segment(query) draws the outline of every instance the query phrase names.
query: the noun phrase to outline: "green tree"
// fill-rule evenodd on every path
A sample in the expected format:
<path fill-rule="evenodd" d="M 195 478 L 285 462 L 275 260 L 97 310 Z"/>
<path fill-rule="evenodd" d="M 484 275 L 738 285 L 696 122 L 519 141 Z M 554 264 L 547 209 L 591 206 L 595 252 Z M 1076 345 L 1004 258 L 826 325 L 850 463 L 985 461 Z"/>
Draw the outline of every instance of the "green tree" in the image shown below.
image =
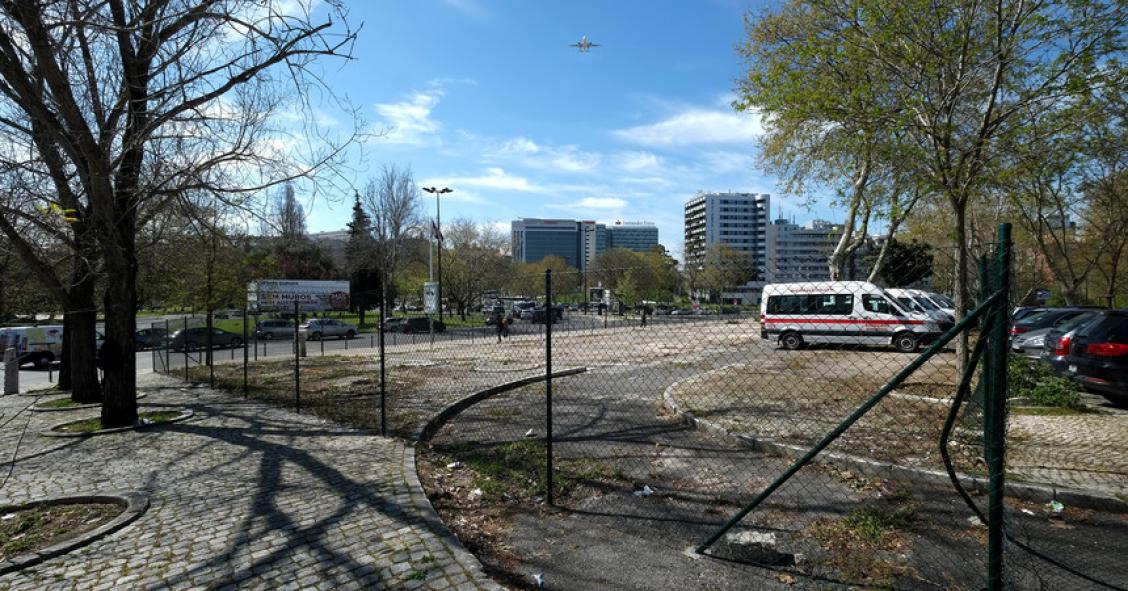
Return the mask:
<path fill-rule="evenodd" d="M 381 288 L 376 243 L 374 239 L 371 218 L 361 204 L 359 194 L 355 194 L 351 220 L 347 225 L 349 238 L 345 250 L 345 270 L 350 282 L 350 305 L 358 314 L 360 324 L 364 324 L 366 312 L 371 305 L 380 301 Z"/>
<path fill-rule="evenodd" d="M 877 275 L 887 287 L 907 287 L 915 285 L 932 275 L 933 256 L 931 247 L 914 239 L 907 243 L 894 239 L 885 250 L 885 264 L 876 270 Z M 877 260 L 877 255 L 872 255 L 866 259 L 866 264 L 873 266 Z"/>
<path fill-rule="evenodd" d="M 722 298 L 725 290 L 731 288 L 736 288 L 756 279 L 759 275 L 753 267 L 752 260 L 748 253 L 734 248 L 725 243 L 716 243 L 708 247 L 702 264 L 701 283 L 709 293 L 710 298 Z"/>

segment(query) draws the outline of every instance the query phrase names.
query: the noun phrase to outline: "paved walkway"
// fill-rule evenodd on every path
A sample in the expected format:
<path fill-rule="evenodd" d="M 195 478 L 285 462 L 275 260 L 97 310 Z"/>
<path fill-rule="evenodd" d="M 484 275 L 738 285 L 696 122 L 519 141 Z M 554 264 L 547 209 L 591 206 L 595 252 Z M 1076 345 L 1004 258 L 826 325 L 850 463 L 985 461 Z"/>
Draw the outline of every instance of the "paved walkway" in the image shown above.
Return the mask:
<path fill-rule="evenodd" d="M 0 589 L 141 589 L 222 588 L 317 589 L 498 589 L 481 571 L 479 563 L 447 532 L 427 501 L 416 479 L 413 449 L 396 440 L 377 437 L 313 417 L 233 398 L 203 389 L 187 389 L 154 375 L 139 379 L 148 395 L 141 407 L 188 407 L 197 414 L 189 421 L 152 430 L 79 439 L 46 438 L 34 433 L 56 423 L 97 414 L 95 410 L 43 414 L 22 411 L 37 398 L 17 396 L 0 397 L 0 504 L 19 502 L 47 495 L 138 489 L 149 494 L 151 506 L 139 520 L 105 539 L 32 568 L 0 577 Z"/>

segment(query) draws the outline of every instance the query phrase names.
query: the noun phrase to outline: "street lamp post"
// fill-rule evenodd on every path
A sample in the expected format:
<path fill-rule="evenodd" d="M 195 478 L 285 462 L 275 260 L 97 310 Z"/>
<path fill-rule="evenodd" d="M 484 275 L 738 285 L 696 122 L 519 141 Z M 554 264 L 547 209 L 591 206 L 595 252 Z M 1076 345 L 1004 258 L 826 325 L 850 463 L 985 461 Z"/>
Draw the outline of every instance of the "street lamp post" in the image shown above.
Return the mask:
<path fill-rule="evenodd" d="M 437 189 L 434 187 L 424 187 L 423 191 L 427 192 L 434 195 L 436 200 L 436 217 L 435 238 L 438 256 L 437 256 L 438 280 L 436 286 L 436 297 L 440 324 L 443 320 L 443 314 L 442 291 L 441 285 L 442 277 L 442 244 L 440 202 L 439 198 L 442 194 L 451 193 L 453 189 L 447 188 Z"/>
<path fill-rule="evenodd" d="M 588 278 L 589 268 L 592 261 L 588 259 L 587 255 L 589 250 L 590 233 L 597 230 L 593 225 L 584 225 L 583 229 L 584 233 L 584 239 L 583 243 L 584 247 L 584 268 L 583 272 L 584 290 L 584 303 L 585 301 L 584 313 L 587 314 L 590 312 L 590 297 L 588 283 Z M 595 247 L 591 247 L 590 251 L 594 251 Z"/>

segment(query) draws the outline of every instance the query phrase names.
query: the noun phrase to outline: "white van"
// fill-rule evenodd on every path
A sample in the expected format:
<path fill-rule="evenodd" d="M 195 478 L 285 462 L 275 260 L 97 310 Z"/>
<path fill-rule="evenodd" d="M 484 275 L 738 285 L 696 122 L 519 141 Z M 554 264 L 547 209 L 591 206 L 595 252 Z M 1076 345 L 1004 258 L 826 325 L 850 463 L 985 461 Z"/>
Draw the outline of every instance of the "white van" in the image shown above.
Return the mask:
<path fill-rule="evenodd" d="M 899 351 L 912 352 L 935 339 L 940 333 L 937 323 L 927 315 L 907 311 L 880 287 L 868 282 L 850 281 L 833 282 L 829 281 L 765 285 L 761 305 L 761 338 L 776 339 L 784 349 L 797 349 L 808 343 L 892 345 Z"/>
<path fill-rule="evenodd" d="M 922 290 L 911 289 L 885 288 L 886 293 L 894 298 L 906 309 L 912 312 L 929 316 L 936 322 L 942 332 L 951 328 L 955 323 L 954 316 L 943 310 Z"/>
<path fill-rule="evenodd" d="M 7 349 L 15 349 L 18 364 L 33 363 L 38 369 L 46 369 L 62 352 L 62 341 L 64 328 L 60 325 L 49 325 L 30 327 L 12 327 L 0 328 L 0 360 Z"/>

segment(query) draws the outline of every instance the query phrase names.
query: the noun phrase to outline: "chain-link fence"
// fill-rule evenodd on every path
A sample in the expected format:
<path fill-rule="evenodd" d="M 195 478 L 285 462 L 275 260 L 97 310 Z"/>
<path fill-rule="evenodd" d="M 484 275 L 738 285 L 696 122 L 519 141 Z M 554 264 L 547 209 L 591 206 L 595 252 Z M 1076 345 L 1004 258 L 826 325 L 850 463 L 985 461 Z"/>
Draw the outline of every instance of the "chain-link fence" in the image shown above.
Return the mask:
<path fill-rule="evenodd" d="M 593 287 L 583 273 L 546 273 L 514 280 L 538 290 L 496 298 L 469 314 L 387 315 L 380 331 L 351 339 L 311 341 L 301 333 L 255 340 L 209 368 L 184 351 L 154 351 L 154 366 L 243 393 L 391 435 L 421 440 L 419 472 L 432 500 L 471 549 L 489 555 L 499 569 L 543 550 L 491 529 L 491 508 L 554 506 L 568 510 L 576 528 L 607 533 L 585 543 L 604 543 L 626 563 L 652 560 L 612 541 L 624 536 L 730 563 L 765 566 L 788 577 L 806 577 L 815 584 L 912 588 L 1123 588 L 1121 561 L 1128 538 L 1116 496 L 1128 492 L 1122 457 L 1108 439 L 1115 431 L 1078 404 L 1037 406 L 1007 415 L 1009 292 L 1009 252 L 992 244 L 967 288 L 969 316 L 958 321 L 945 283 L 924 278 L 900 290 L 867 283 L 821 280 L 766 286 L 750 301 L 721 303 L 704 290 L 679 303 L 647 291 L 644 268 L 628 274 L 630 284 Z M 582 543 L 573 533 L 554 531 L 552 537 Z"/>

